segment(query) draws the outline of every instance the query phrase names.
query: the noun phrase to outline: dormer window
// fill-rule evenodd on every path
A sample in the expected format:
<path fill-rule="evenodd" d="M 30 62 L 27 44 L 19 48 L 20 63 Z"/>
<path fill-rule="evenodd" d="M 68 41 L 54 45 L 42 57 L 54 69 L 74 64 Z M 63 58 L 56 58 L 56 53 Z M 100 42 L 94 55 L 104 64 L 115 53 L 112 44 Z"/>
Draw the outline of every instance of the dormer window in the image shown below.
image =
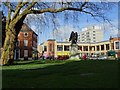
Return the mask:
<path fill-rule="evenodd" d="M 28 36 L 28 32 L 24 32 L 24 37 L 27 37 Z"/>

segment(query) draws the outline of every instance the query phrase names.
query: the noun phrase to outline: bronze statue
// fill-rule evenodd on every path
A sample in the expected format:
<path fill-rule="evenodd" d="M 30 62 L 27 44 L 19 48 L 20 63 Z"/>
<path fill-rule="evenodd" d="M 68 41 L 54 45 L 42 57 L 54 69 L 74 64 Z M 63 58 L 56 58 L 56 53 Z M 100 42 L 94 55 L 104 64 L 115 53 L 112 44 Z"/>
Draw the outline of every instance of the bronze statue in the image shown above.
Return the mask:
<path fill-rule="evenodd" d="M 69 41 L 71 41 L 71 45 L 76 44 L 77 44 L 78 34 L 76 31 L 74 34 L 73 30 L 70 35 Z"/>

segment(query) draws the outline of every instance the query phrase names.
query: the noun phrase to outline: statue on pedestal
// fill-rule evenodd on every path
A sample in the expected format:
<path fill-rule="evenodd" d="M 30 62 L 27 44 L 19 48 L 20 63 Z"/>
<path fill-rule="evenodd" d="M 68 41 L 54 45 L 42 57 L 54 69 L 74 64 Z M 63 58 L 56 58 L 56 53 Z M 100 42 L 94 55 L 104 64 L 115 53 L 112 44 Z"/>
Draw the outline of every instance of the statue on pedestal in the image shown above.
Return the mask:
<path fill-rule="evenodd" d="M 77 44 L 78 33 L 76 31 L 74 34 L 74 31 L 72 31 L 70 36 L 69 41 L 71 41 L 71 45 L 76 44 Z"/>
<path fill-rule="evenodd" d="M 70 35 L 69 41 L 71 41 L 71 45 L 70 54 L 70 59 L 79 59 L 78 46 L 77 44 L 78 34 L 77 32 L 72 31 Z"/>

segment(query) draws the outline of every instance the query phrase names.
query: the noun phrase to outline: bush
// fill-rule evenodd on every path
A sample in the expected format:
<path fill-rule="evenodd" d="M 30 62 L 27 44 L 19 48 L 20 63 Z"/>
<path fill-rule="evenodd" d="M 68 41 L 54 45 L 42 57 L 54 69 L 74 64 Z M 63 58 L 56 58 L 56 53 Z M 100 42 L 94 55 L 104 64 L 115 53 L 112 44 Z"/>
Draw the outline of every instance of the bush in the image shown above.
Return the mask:
<path fill-rule="evenodd" d="M 69 59 L 69 55 L 60 55 L 60 57 L 59 55 L 57 59 L 60 60 L 64 60 Z"/>

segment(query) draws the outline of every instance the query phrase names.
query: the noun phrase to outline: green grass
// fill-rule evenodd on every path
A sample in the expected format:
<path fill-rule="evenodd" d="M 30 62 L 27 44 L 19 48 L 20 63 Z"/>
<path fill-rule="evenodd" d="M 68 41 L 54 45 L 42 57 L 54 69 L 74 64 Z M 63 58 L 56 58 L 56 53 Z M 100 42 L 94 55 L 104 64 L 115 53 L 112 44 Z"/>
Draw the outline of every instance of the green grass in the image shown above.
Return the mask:
<path fill-rule="evenodd" d="M 2 70 L 3 74 L 3 88 L 118 88 L 118 66 L 120 63 L 119 61 L 107 61 L 109 60 L 104 61 L 90 60 L 86 61 L 83 60 L 79 61 L 23 61 L 15 62 L 15 65 L 9 66 L 3 66 Z"/>

